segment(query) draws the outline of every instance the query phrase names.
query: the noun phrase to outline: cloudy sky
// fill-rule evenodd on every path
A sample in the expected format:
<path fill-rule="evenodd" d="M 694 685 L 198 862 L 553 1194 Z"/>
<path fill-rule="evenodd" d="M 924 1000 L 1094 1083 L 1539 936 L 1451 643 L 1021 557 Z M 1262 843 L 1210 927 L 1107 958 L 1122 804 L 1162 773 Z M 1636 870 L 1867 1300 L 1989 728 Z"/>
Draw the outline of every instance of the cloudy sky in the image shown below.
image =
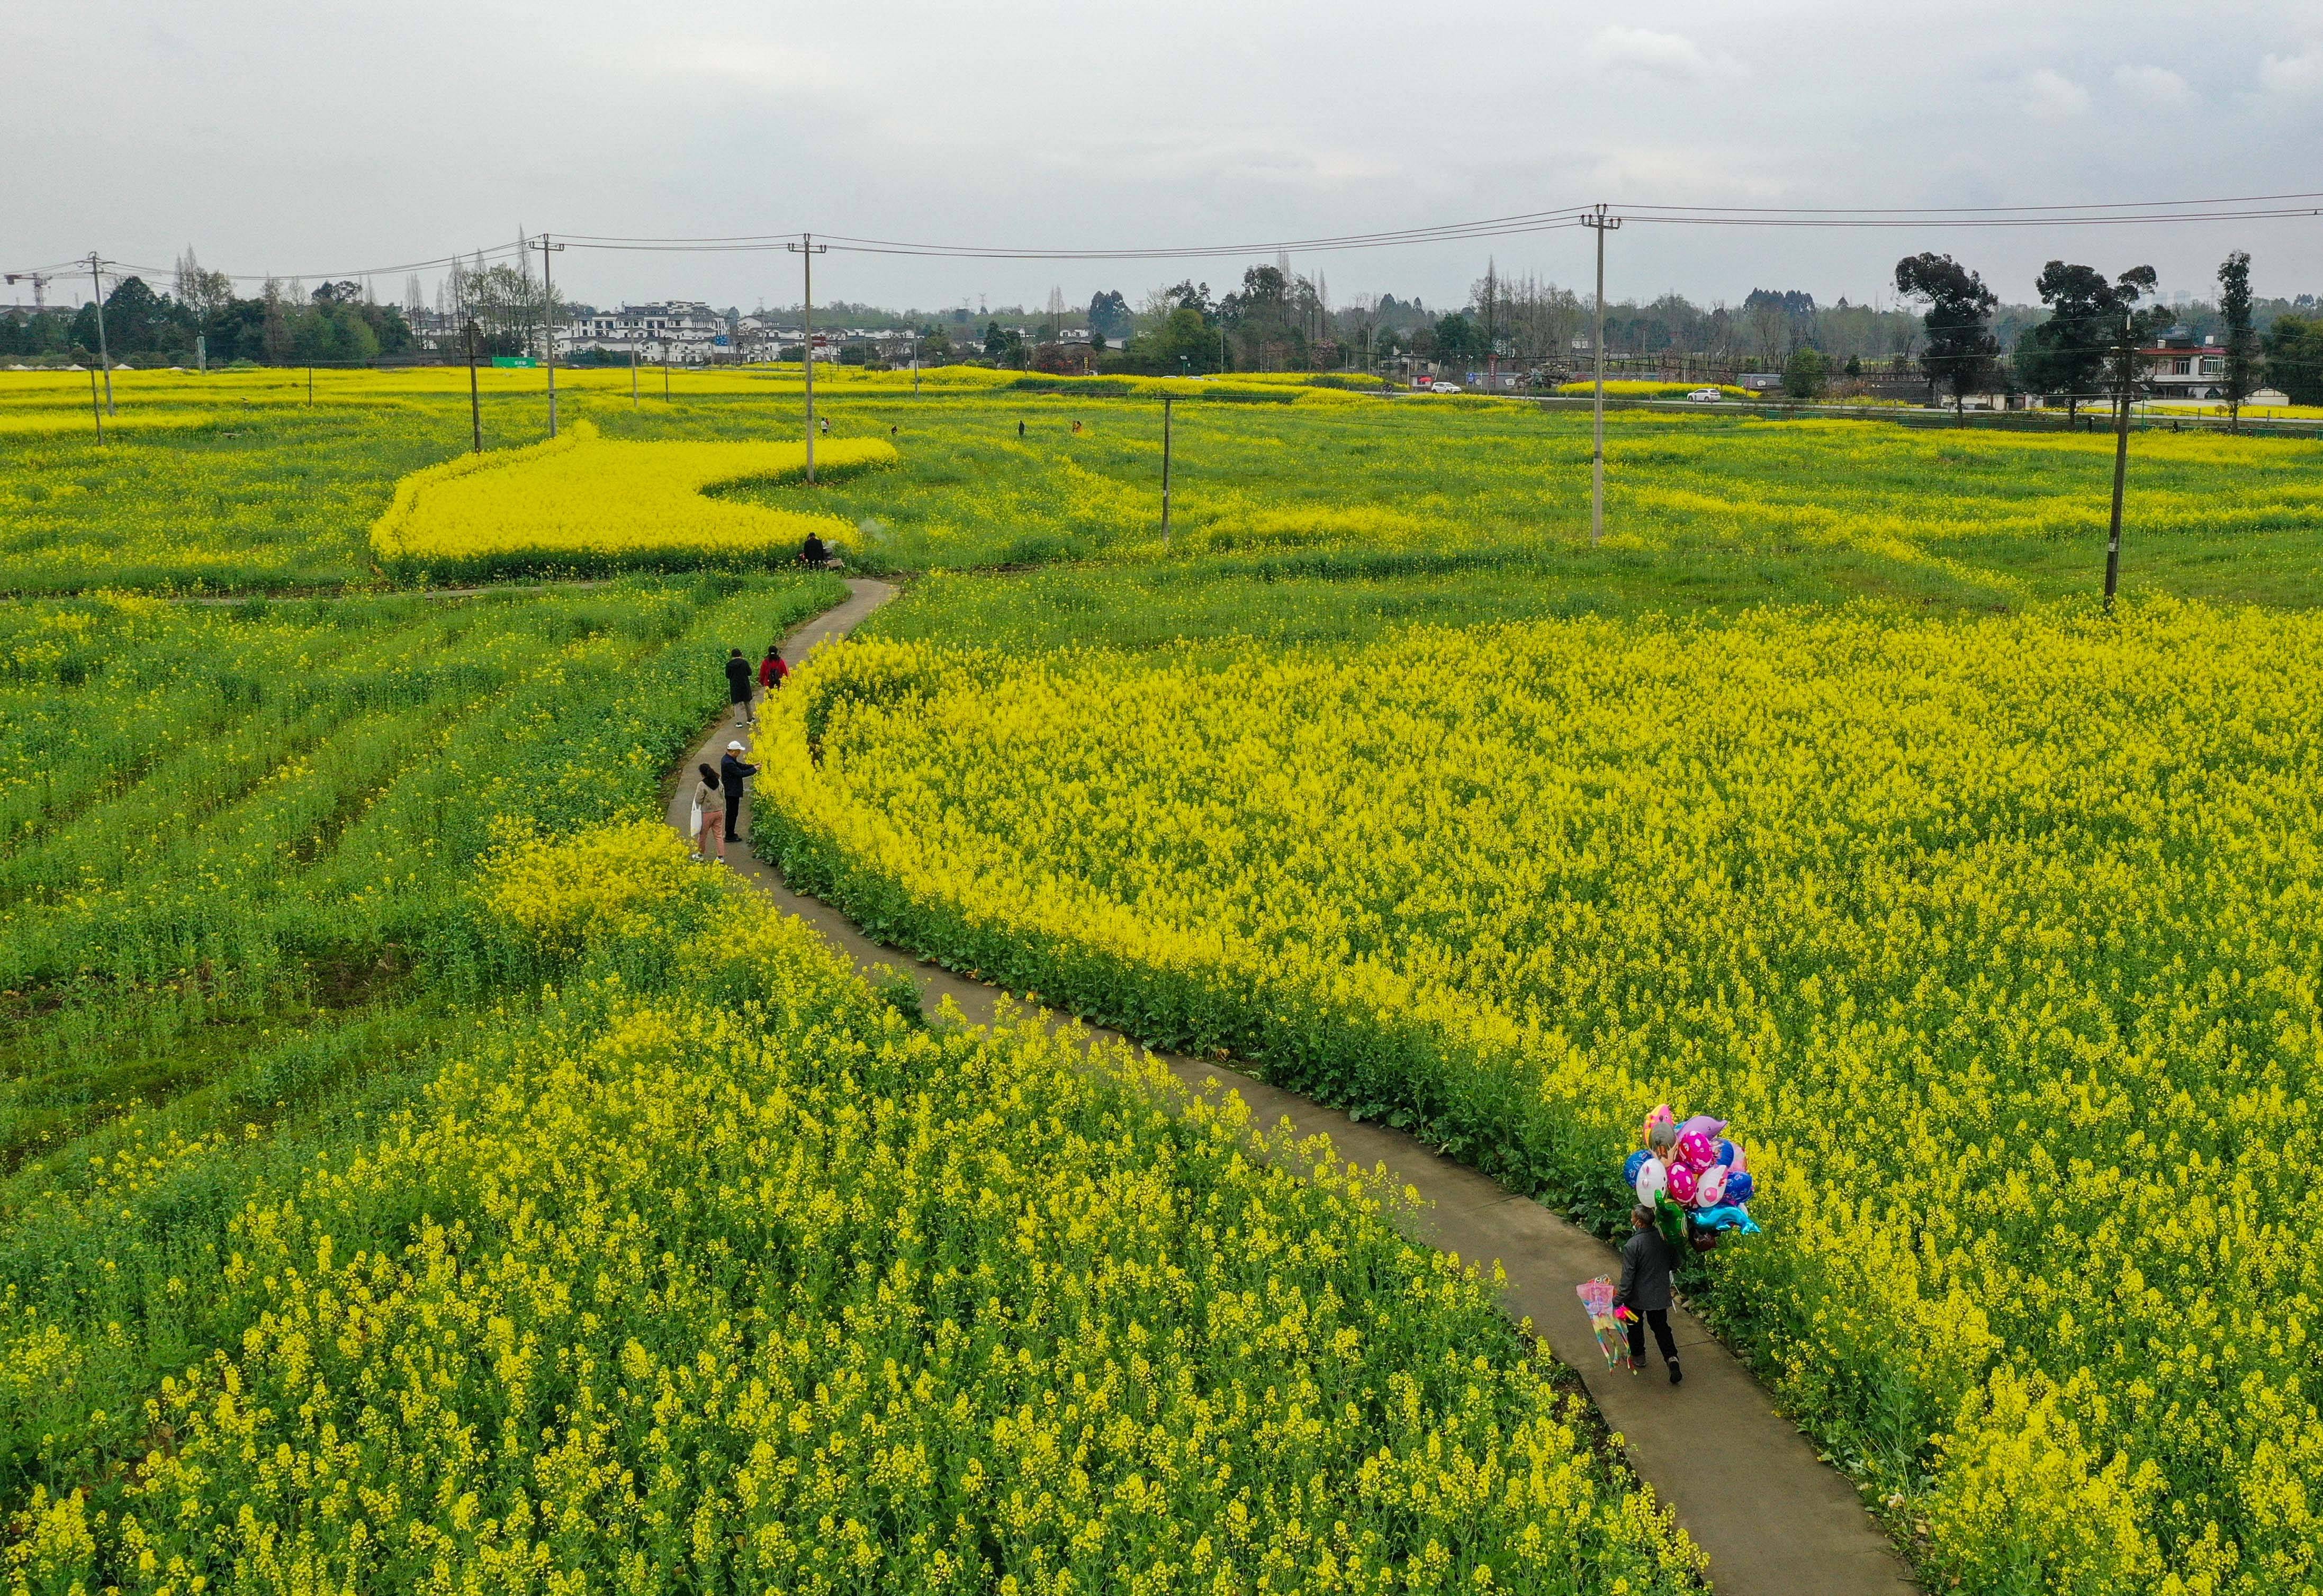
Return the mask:
<path fill-rule="evenodd" d="M 738 235 L 794 230 L 977 245 L 1102 248 L 1230 244 L 1448 223 L 1584 203 L 1902 207 L 2169 199 L 2323 189 L 2323 0 L 1964 0 L 1941 8 L 1797 0 L 1639 5 L 1187 0 L 1144 4 L 614 4 L 420 0 L 358 8 L 306 0 L 77 1 L 10 7 L 0 265 L 16 269 L 96 250 L 124 262 L 166 264 L 189 243 L 212 268 L 317 278 L 499 243 L 525 230 L 607 235 Z M 2248 248 L 2261 293 L 2323 292 L 2323 218 L 2159 227 L 1934 233 L 1629 227 L 1612 240 L 1610 291 L 1736 299 L 1754 286 L 1809 289 L 1822 301 L 1878 296 L 1899 253 L 1948 249 L 2017 300 L 2048 257 L 2160 268 L 2164 289 L 2203 290 L 2227 249 Z M 817 269 L 817 296 L 932 307 L 1140 291 L 1190 274 L 1222 288 L 1244 261 L 1026 262 L 832 253 Z M 1326 271 L 1334 298 L 1373 290 L 1456 304 L 1491 252 L 1503 270 L 1586 283 L 1589 235 L 1570 230 L 1493 241 L 1299 256 L 1294 267 Z M 557 258 L 558 280 L 583 300 L 688 296 L 745 306 L 796 299 L 796 262 L 786 254 L 620 252 L 574 248 Z M 382 298 L 402 293 L 397 272 L 373 279 Z"/>

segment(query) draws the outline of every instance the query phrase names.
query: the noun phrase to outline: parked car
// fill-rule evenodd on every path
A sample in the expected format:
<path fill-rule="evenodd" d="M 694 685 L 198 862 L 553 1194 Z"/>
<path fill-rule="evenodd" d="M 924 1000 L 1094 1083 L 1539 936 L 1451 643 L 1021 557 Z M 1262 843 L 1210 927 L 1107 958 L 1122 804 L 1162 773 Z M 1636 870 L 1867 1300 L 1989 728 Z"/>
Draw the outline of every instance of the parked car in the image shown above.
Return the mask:
<path fill-rule="evenodd" d="M 1460 394 L 1463 390 L 1460 385 L 1438 381 L 1433 383 L 1425 391 L 1438 394 Z"/>
<path fill-rule="evenodd" d="M 1686 397 L 1690 401 L 1703 403 L 1713 403 L 1722 401 L 1724 396 L 1720 390 L 1714 387 L 1703 387 L 1690 391 Z"/>

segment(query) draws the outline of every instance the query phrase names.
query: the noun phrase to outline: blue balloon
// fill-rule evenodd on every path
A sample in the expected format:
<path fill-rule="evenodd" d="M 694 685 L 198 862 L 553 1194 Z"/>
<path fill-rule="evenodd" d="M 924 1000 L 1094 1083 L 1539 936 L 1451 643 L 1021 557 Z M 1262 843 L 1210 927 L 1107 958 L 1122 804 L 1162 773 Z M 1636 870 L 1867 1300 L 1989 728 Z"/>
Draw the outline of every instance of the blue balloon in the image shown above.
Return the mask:
<path fill-rule="evenodd" d="M 1624 1184 L 1634 1188 L 1639 1171 L 1650 1155 L 1643 1149 L 1630 1154 L 1624 1167 Z"/>
<path fill-rule="evenodd" d="M 1717 1160 L 1720 1165 L 1731 1168 L 1735 1162 L 1739 1152 L 1734 1142 L 1722 1137 L 1717 1143 L 1716 1150 Z"/>
<path fill-rule="evenodd" d="M 1737 1205 L 1747 1203 L 1755 1193 L 1755 1182 L 1749 1171 L 1730 1171 L 1724 1188 L 1724 1197 L 1729 1204 Z"/>
<path fill-rule="evenodd" d="M 1698 1228 L 1713 1231 L 1734 1228 L 1747 1234 L 1757 1234 L 1759 1229 L 1743 1208 L 1730 1204 L 1694 1213 L 1693 1222 Z"/>

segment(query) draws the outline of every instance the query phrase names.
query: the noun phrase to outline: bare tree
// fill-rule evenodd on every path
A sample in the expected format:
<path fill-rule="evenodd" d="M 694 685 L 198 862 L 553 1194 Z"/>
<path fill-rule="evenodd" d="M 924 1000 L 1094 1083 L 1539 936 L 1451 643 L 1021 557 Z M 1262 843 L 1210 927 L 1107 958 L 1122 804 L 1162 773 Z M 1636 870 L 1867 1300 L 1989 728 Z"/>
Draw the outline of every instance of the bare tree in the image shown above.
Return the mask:
<path fill-rule="evenodd" d="M 232 280 L 225 273 L 204 270 L 190 244 L 175 263 L 175 293 L 178 299 L 199 322 L 206 323 L 227 308 L 233 298 Z"/>
<path fill-rule="evenodd" d="M 1771 369 L 1780 364 L 1784 343 L 1789 329 L 1790 317 L 1778 301 L 1764 299 L 1746 308 L 1744 321 L 1754 353 L 1762 364 Z"/>

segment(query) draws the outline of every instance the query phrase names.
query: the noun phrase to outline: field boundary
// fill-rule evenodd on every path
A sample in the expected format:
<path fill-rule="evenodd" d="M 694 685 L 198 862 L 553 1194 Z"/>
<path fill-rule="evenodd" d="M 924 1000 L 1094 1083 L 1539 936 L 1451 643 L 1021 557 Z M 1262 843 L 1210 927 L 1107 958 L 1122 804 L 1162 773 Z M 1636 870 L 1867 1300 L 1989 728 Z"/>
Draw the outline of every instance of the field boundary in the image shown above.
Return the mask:
<path fill-rule="evenodd" d="M 1657 1365 L 1639 1374 L 1607 1370 L 1573 1290 L 1583 1280 L 1620 1270 L 1617 1253 L 1578 1225 L 1390 1128 L 1363 1123 L 1223 1065 L 1142 1048 L 1166 1066 L 1189 1093 L 1237 1093 L 1262 1124 L 1287 1122 L 1300 1138 L 1328 1135 L 1336 1158 L 1372 1169 L 1382 1165 L 1429 1205 L 1409 1225 L 1414 1238 L 1487 1270 L 1496 1259 L 1507 1279 L 1501 1298 L 1578 1376 L 1638 1473 L 1710 1559 L 1714 1588 L 1729 1596 L 1863 1596 L 1915 1589 L 1896 1551 L 1865 1509 L 1856 1488 L 1785 1417 L 1743 1363 L 1682 1305 L 1671 1316 L 1687 1375 L 1683 1387 L 1668 1387 Z M 990 1025 L 1015 1003 L 1012 994 L 876 941 L 833 906 L 793 891 L 775 867 L 755 857 L 743 843 L 727 862 L 735 874 L 808 924 L 861 971 L 886 968 L 909 977 L 932 1009 L 949 1002 L 969 1023 Z M 846 634 L 897 592 L 888 582 L 850 577 L 849 600 L 799 627 L 785 642 L 793 664 Z M 680 769 L 714 761 L 738 729 L 722 713 Z M 1098 1043 L 1134 1041 L 1118 1032 L 1042 1009 L 1042 1022 Z M 688 823 L 687 788 L 681 779 L 665 816 L 683 835 Z"/>

